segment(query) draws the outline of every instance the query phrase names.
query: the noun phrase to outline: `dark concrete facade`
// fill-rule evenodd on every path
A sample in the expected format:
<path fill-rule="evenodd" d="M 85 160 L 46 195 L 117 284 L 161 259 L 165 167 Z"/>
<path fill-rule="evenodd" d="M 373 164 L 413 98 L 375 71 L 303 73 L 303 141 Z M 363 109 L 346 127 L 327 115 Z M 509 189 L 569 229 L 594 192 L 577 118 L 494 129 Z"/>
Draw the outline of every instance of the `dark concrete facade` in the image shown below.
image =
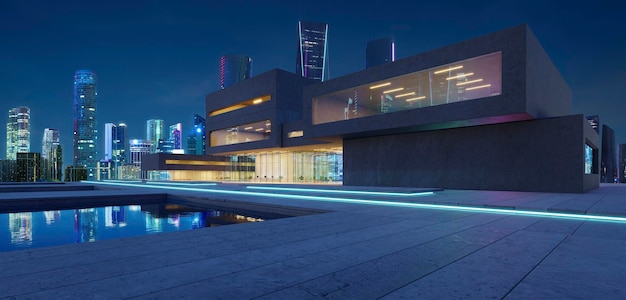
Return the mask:
<path fill-rule="evenodd" d="M 601 159 L 600 182 L 607 183 L 613 183 L 615 178 L 617 175 L 616 152 L 616 147 L 614 130 L 610 127 L 606 125 L 602 125 L 602 136 Z"/>
<path fill-rule="evenodd" d="M 597 174 L 584 174 L 583 132 L 588 123 L 582 115 L 562 117 L 420 132 L 351 139 L 344 140 L 344 185 L 438 187 L 460 189 L 472 189 L 563 192 L 584 192 L 597 187 Z M 599 143 L 597 135 L 589 135 L 587 143 L 596 148 Z"/>

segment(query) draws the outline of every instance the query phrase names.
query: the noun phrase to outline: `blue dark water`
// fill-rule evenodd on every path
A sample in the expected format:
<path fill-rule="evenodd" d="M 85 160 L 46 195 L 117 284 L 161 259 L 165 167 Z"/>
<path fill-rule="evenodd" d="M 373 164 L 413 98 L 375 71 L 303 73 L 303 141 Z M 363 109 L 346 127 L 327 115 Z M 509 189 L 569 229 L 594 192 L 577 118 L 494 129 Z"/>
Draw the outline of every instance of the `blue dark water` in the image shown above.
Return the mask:
<path fill-rule="evenodd" d="M 6 213 L 0 214 L 0 251 L 7 251 L 75 243 L 80 243 L 165 232 L 177 231 L 239 223 L 262 221 L 263 219 L 250 217 L 226 212 L 211 210 L 198 211 L 194 209 L 182 206 L 166 204 L 114 206 L 91 208 L 30 212 Z"/>

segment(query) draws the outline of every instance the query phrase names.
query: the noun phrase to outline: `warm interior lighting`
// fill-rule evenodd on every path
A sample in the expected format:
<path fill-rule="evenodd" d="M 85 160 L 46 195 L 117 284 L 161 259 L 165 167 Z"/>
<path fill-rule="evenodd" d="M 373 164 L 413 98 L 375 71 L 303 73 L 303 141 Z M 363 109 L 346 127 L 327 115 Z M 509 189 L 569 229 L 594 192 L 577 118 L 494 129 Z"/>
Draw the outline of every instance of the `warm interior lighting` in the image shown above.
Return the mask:
<path fill-rule="evenodd" d="M 390 93 L 403 90 L 405 89 L 401 87 L 402 88 L 390 89 L 392 90 L 383 91 L 384 94 Z"/>
<path fill-rule="evenodd" d="M 478 79 L 462 82 L 460 82 L 456 84 L 458 86 L 465 85 L 478 82 L 480 82 L 484 79 L 480 78 L 482 79 Z"/>
<path fill-rule="evenodd" d="M 379 85 L 370 86 L 369 89 L 374 89 L 387 86 L 391 85 L 391 82 L 385 82 L 387 83 L 377 84 Z"/>
<path fill-rule="evenodd" d="M 473 75 L 475 73 L 463 73 L 465 74 L 460 74 L 455 76 L 449 77 L 446 78 L 446 80 L 456 79 L 465 77 Z"/>
<path fill-rule="evenodd" d="M 250 130 L 254 128 L 251 126 L 247 126 L 249 127 L 245 127 L 244 130 Z"/>
<path fill-rule="evenodd" d="M 262 128 L 259 128 L 255 129 L 255 131 L 261 131 L 265 129 Z"/>
<path fill-rule="evenodd" d="M 434 72 L 434 74 L 438 74 L 448 72 L 454 70 L 460 69 L 464 67 L 462 65 L 458 65 L 460 66 L 450 67 L 445 69 L 439 70 Z"/>
<path fill-rule="evenodd" d="M 492 84 L 488 84 L 484 85 L 471 87 L 465 89 L 466 91 L 471 90 L 479 89 L 481 88 L 490 87 L 491 85 Z"/>
<path fill-rule="evenodd" d="M 407 102 L 418 100 L 424 99 L 427 97 L 423 96 L 418 96 L 420 97 L 417 97 L 406 99 Z"/>
<path fill-rule="evenodd" d="M 303 131 L 301 130 L 299 131 L 293 131 L 288 133 L 288 138 L 292 138 L 301 137 L 303 136 Z"/>
<path fill-rule="evenodd" d="M 407 93 L 394 96 L 397 98 L 405 97 L 408 96 L 415 95 L 415 92 L 409 92 L 411 93 Z"/>
<path fill-rule="evenodd" d="M 263 96 L 241 102 L 230 106 L 212 111 L 209 113 L 209 117 L 218 116 L 216 115 L 224 114 L 229 112 L 247 107 L 251 105 L 254 105 L 271 100 L 271 96 L 272 95 L 268 94 Z"/>

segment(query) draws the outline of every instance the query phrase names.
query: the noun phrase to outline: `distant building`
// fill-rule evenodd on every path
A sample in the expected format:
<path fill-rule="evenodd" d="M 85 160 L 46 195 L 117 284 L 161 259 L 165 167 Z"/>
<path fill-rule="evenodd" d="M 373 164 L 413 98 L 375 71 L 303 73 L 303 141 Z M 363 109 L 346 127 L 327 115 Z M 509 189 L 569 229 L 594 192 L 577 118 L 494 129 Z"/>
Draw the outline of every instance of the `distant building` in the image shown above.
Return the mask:
<path fill-rule="evenodd" d="M 151 141 L 152 145 L 151 153 L 156 153 L 159 142 L 159 140 L 165 138 L 164 125 L 164 120 L 158 119 L 151 119 L 147 121 L 147 131 L 146 140 Z"/>
<path fill-rule="evenodd" d="M 97 175 L 96 180 L 102 180 L 115 179 L 112 175 L 114 171 L 113 167 L 112 169 L 112 165 L 113 165 L 111 160 L 105 160 L 100 160 L 98 164 L 97 171 Z"/>
<path fill-rule="evenodd" d="M 602 125 L 601 156 L 600 182 L 607 183 L 613 183 L 617 175 L 616 158 L 616 150 L 615 135 L 613 129 L 606 125 Z"/>
<path fill-rule="evenodd" d="M 366 68 L 368 68 L 387 63 L 395 61 L 395 44 L 392 38 L 388 37 L 374 40 L 368 42 L 366 48 Z"/>
<path fill-rule="evenodd" d="M 177 123 L 175 124 L 170 126 L 169 129 L 169 141 L 172 145 L 172 152 L 170 153 L 178 153 L 182 152 L 184 153 L 182 146 L 182 125 L 181 123 Z"/>
<path fill-rule="evenodd" d="M 59 137 L 59 132 L 57 129 L 45 128 L 43 133 L 41 158 L 42 170 L 42 179 L 48 181 L 60 181 L 62 178 L 62 152 Z"/>
<path fill-rule="evenodd" d="M 227 87 L 235 84 L 251 77 L 252 73 L 252 59 L 245 55 L 229 54 L 221 57 L 220 62 L 220 89 L 223 89 Z"/>
<path fill-rule="evenodd" d="M 619 144 L 619 171 L 618 169 L 619 182 L 624 183 L 626 183 L 626 144 Z"/>
<path fill-rule="evenodd" d="M 8 115 L 7 125 L 6 152 L 6 158 L 14 160 L 16 159 L 16 154 L 30 152 L 30 108 L 22 106 L 10 109 Z"/>
<path fill-rule="evenodd" d="M 96 74 L 88 70 L 79 70 L 75 72 L 74 79 L 73 112 L 73 167 L 86 167 L 88 179 L 96 178 L 95 173 L 98 160 L 97 157 L 97 123 L 96 114 L 97 82 Z"/>
<path fill-rule="evenodd" d="M 592 116 L 586 116 L 587 120 L 594 130 L 599 134 L 600 134 L 600 130 L 599 125 L 600 124 L 599 117 L 598 115 L 594 115 Z"/>
<path fill-rule="evenodd" d="M 188 137 L 187 144 L 187 154 L 206 155 L 206 120 L 202 117 L 196 114 L 195 113 L 193 122 L 194 124 L 192 129 Z"/>
<path fill-rule="evenodd" d="M 41 178 L 41 157 L 40 153 L 32 152 L 26 153 L 17 153 L 17 157 L 16 161 L 17 165 L 17 182 L 38 182 Z"/>
<path fill-rule="evenodd" d="M 105 126 L 105 156 L 104 160 L 110 162 L 110 172 L 109 179 L 117 179 L 116 167 L 119 166 L 125 165 L 127 161 L 126 154 L 126 143 L 127 127 L 123 122 L 117 125 L 112 123 L 107 123 Z"/>
<path fill-rule="evenodd" d="M 4 160 L 0 160 L 0 182 L 16 182 L 17 180 L 17 173 L 16 160 L 8 159 Z"/>
<path fill-rule="evenodd" d="M 323 81 L 328 79 L 327 44 L 328 28 L 328 24 L 324 23 L 300 21 L 298 24 L 298 43 L 297 56 L 296 73 L 306 78 Z"/>
<path fill-rule="evenodd" d="M 129 141 L 130 165 L 141 168 L 141 162 L 143 156 L 151 153 L 152 146 L 152 141 L 146 140 L 137 139 L 133 139 Z M 141 174 L 138 179 L 143 179 L 146 177 Z"/>

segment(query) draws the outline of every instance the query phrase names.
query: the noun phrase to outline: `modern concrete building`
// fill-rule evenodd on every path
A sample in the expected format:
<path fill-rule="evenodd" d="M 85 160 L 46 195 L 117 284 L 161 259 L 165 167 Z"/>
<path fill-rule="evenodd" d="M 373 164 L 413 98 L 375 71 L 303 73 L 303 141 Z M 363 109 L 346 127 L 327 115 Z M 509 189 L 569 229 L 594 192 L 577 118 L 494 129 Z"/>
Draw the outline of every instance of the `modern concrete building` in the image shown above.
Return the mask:
<path fill-rule="evenodd" d="M 297 54 L 296 73 L 306 78 L 324 81 L 328 79 L 327 38 L 328 40 L 328 24 L 316 22 L 300 21 L 298 24 L 298 47 Z"/>
<path fill-rule="evenodd" d="M 601 157 L 600 182 L 605 183 L 613 183 L 617 175 L 616 152 L 615 134 L 612 128 L 606 125 L 602 125 L 602 138 Z"/>
<path fill-rule="evenodd" d="M 94 72 L 87 70 L 77 70 L 74 75 L 73 114 L 73 166 L 86 168 L 89 180 L 96 177 L 96 169 L 98 160 L 97 155 L 97 117 L 96 109 L 97 87 L 97 78 Z"/>
<path fill-rule="evenodd" d="M 229 179 L 268 182 L 327 182 L 341 180 L 344 185 L 365 186 L 390 186 L 559 192 L 585 192 L 599 187 L 599 137 L 583 115 L 572 115 L 572 100 L 571 91 L 527 25 L 522 25 L 319 83 L 281 70 L 270 71 L 206 96 L 206 113 L 210 139 L 206 154 L 230 157 L 232 162 L 248 164 L 248 168 L 230 173 Z"/>
<path fill-rule="evenodd" d="M 374 40 L 368 42 L 366 48 L 366 68 L 368 68 L 387 63 L 395 61 L 395 44 L 392 38 L 387 37 Z"/>
<path fill-rule="evenodd" d="M 220 90 L 230 86 L 247 79 L 252 76 L 252 59 L 246 55 L 230 54 L 221 57 L 220 62 Z"/>
<path fill-rule="evenodd" d="M 17 153 L 25 153 L 30 152 L 30 108 L 22 106 L 10 109 L 8 115 L 6 137 L 6 159 L 15 160 Z"/>

